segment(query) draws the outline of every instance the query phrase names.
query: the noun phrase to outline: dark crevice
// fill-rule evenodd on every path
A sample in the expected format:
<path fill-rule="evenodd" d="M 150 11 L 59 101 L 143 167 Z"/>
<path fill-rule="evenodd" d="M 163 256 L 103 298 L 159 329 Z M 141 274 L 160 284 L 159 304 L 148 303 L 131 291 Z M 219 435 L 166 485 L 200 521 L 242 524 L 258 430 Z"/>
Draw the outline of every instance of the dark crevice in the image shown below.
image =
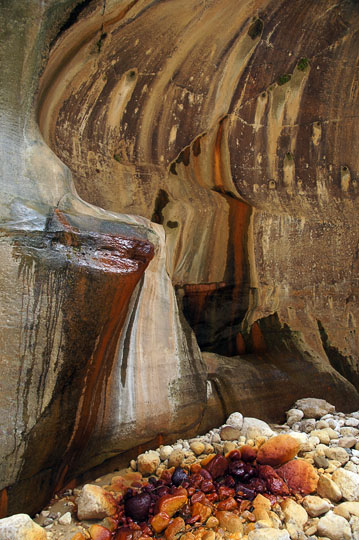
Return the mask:
<path fill-rule="evenodd" d="M 60 36 L 74 24 L 77 22 L 79 17 L 86 7 L 90 5 L 93 0 L 83 0 L 78 3 L 70 13 L 69 17 L 67 19 L 64 23 L 60 28 L 56 36 L 51 43 L 50 49 Z"/>
<path fill-rule="evenodd" d="M 159 224 L 163 224 L 164 220 L 164 217 L 162 212 L 165 207 L 169 202 L 169 198 L 167 193 L 165 190 L 161 189 L 158 192 L 155 202 L 155 205 L 153 213 L 151 219 L 151 221 Z"/>
<path fill-rule="evenodd" d="M 320 320 L 317 320 L 318 329 L 320 334 L 323 348 L 332 367 L 358 389 L 359 387 L 359 377 L 358 366 L 359 362 L 351 356 L 347 357 L 340 353 L 338 349 L 330 344 L 329 337 L 325 329 Z"/>

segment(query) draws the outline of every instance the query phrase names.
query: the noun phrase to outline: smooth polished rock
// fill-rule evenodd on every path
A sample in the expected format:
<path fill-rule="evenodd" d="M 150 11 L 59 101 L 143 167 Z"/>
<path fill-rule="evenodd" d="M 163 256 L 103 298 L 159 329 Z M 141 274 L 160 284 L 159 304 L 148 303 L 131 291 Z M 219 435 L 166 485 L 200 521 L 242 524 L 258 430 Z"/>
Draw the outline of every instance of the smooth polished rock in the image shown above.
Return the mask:
<path fill-rule="evenodd" d="M 283 434 L 271 438 L 260 447 L 257 454 L 257 459 L 258 463 L 274 466 L 282 465 L 296 456 L 299 450 L 300 446 L 297 440 L 289 435 Z"/>
<path fill-rule="evenodd" d="M 342 493 L 340 487 L 332 479 L 329 475 L 320 475 L 317 487 L 317 491 L 320 496 L 324 498 L 328 498 L 330 500 L 334 502 L 339 502 L 342 498 Z"/>
<path fill-rule="evenodd" d="M 333 505 L 332 505 L 326 500 L 320 497 L 314 495 L 314 496 L 309 495 L 303 498 L 303 506 L 307 512 L 311 517 L 316 517 L 321 515 L 327 512 L 331 509 Z"/>

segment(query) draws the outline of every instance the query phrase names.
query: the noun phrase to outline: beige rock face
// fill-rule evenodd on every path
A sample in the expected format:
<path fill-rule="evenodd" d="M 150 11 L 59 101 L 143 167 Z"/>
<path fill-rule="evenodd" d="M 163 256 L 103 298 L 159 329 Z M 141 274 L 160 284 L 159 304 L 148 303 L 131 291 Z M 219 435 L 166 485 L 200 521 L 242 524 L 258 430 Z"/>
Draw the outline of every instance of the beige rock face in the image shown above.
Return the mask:
<path fill-rule="evenodd" d="M 140 1 L 120 0 L 81 2 L 74 0 L 13 0 L 0 9 L 1 47 L 0 215 L 2 231 L 0 246 L 1 369 L 6 386 L 0 397 L 0 413 L 4 421 L 0 479 L 1 513 L 14 512 L 43 505 L 51 492 L 85 470 L 136 445 L 192 432 L 221 423 L 235 409 L 247 416 L 276 421 L 302 395 L 326 398 L 340 409 L 359 407 L 357 351 L 358 199 L 359 156 L 355 149 L 358 103 L 355 35 L 359 25 L 358 13 L 353 3 L 289 1 L 257 0 L 213 0 Z M 202 361 L 198 345 L 206 352 Z"/>

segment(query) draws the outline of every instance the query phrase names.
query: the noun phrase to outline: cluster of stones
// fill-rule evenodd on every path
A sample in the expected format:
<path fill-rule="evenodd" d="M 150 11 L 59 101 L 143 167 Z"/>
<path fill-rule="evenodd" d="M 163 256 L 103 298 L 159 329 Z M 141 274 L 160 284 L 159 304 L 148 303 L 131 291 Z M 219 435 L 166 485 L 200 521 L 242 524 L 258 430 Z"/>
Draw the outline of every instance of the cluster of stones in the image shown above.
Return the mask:
<path fill-rule="evenodd" d="M 27 516 L 13 516 L 0 521 L 0 540 L 38 540 L 63 538 L 74 540 L 143 540 L 153 537 L 169 540 L 217 540 L 223 537 L 232 540 L 359 540 L 359 411 L 351 414 L 336 413 L 334 407 L 323 400 L 308 398 L 297 402 L 287 414 L 287 422 L 283 425 L 270 425 L 253 418 L 245 418 L 239 413 L 233 413 L 222 427 L 188 441 L 180 440 L 171 446 L 166 445 L 140 455 L 130 463 L 127 473 L 112 475 L 108 485 L 88 484 L 64 498 L 70 509 L 60 515 L 55 514 L 53 508 L 43 511 L 37 520 L 42 528 Z M 220 462 L 236 462 L 239 458 L 250 467 L 254 465 L 266 488 L 257 490 L 254 483 L 239 485 L 228 485 L 221 479 Z M 170 484 L 174 471 L 185 471 L 184 482 L 178 481 L 158 497 L 150 513 L 145 509 L 146 520 L 141 521 L 141 509 L 131 511 L 131 499 L 145 498 L 159 479 L 164 479 L 163 485 Z M 186 479 L 201 474 L 205 480 L 216 483 L 216 491 L 203 489 L 200 482 L 195 489 Z M 20 535 L 3 533 L 6 527 L 16 529 L 24 519 Z M 57 532 L 57 523 L 65 527 L 67 521 L 67 532 Z"/>

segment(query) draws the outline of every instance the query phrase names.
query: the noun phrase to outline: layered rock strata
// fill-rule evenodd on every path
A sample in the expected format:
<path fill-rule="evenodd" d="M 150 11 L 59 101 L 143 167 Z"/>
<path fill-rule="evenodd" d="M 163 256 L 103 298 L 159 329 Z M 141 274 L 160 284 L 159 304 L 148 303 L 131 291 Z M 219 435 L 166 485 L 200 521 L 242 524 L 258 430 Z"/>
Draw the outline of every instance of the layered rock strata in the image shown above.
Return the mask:
<path fill-rule="evenodd" d="M 112 456 L 146 442 L 167 440 L 221 423 L 237 407 L 267 419 L 277 419 L 296 397 L 307 395 L 327 397 L 343 410 L 359 407 L 357 349 L 358 240 L 357 193 L 358 157 L 351 143 L 357 137 L 358 79 L 356 57 L 359 16 L 355 2 L 247 0 L 193 1 L 106 0 L 6 1 L 0 11 L 2 78 L 0 93 L 1 122 L 1 299 L 4 388 L 0 396 L 3 437 L 1 512 L 31 511 L 74 476 Z M 226 393 L 236 388 L 239 401 L 226 401 Z M 207 352 L 203 361 L 197 343 Z"/>

